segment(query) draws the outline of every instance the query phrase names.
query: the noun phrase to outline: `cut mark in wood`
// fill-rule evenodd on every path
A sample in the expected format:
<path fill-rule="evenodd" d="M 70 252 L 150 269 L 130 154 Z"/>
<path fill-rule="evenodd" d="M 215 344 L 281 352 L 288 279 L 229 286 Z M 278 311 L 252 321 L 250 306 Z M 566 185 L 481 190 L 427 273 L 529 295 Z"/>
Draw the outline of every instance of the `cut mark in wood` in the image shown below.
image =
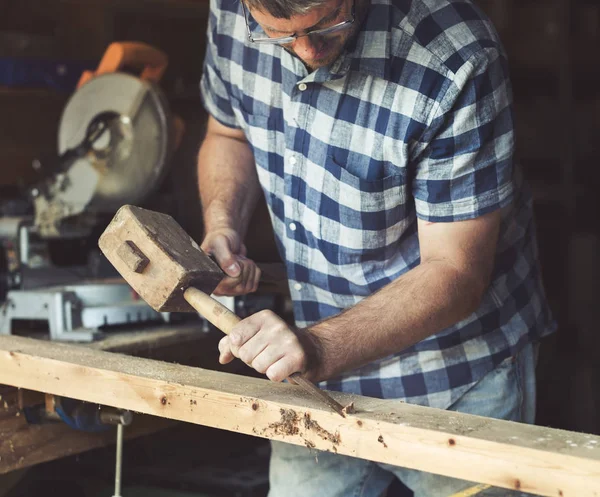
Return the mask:
<path fill-rule="evenodd" d="M 277 433 L 291 436 L 299 434 L 299 423 L 300 419 L 298 415 L 294 410 L 290 409 L 284 409 L 280 409 L 281 418 L 278 422 L 269 424 L 269 428 L 274 430 Z"/>
<path fill-rule="evenodd" d="M 342 408 L 343 413 L 346 415 L 352 414 L 356 413 L 354 402 L 352 402 Z"/>
<path fill-rule="evenodd" d="M 332 442 L 334 446 L 339 445 L 341 441 L 339 433 L 333 434 L 326 430 L 321 427 L 318 422 L 312 419 L 310 413 L 306 412 L 304 416 L 304 425 L 307 430 L 314 431 L 318 436 L 324 440 Z"/>

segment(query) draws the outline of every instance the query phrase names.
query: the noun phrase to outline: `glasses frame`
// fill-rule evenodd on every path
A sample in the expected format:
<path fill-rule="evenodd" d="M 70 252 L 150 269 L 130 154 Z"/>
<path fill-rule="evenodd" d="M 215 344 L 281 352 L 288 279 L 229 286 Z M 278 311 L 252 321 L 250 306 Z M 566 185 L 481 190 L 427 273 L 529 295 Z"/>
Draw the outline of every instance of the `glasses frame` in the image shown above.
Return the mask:
<path fill-rule="evenodd" d="M 308 36 L 326 36 L 350 28 L 355 22 L 355 0 L 352 1 L 351 18 L 329 27 L 320 29 L 316 29 L 300 35 L 294 34 L 289 36 L 272 38 L 271 37 L 257 38 L 254 37 L 251 32 L 248 19 L 248 12 L 245 6 L 244 0 L 240 0 L 243 9 L 247 32 L 248 39 L 251 43 L 264 44 L 272 44 L 283 45 L 292 43 L 298 38 Z"/>

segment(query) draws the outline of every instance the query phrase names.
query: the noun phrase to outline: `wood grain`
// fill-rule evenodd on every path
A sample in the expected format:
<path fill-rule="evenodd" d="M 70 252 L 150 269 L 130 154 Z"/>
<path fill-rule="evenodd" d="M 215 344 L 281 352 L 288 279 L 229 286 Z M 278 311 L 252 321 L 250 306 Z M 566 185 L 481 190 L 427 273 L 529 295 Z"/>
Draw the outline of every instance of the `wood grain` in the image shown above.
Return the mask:
<path fill-rule="evenodd" d="M 220 268 L 198 245 L 171 216 L 131 205 L 124 205 L 118 211 L 99 239 L 98 244 L 103 253 L 134 290 L 154 309 L 161 312 L 195 312 L 183 298 L 183 291 L 192 286 L 210 294 L 225 275 Z M 135 245 L 137 256 L 143 256 L 148 262 L 143 271 L 137 273 L 132 267 L 132 261 L 124 245 L 130 246 Z"/>
<path fill-rule="evenodd" d="M 43 343 L 27 338 L 6 336 L 0 338 L 0 382 L 34 390 L 38 390 L 168 418 L 234 431 L 339 453 L 546 496 L 571 497 L 599 496 L 600 492 L 600 437 L 533 426 L 410 405 L 401 402 L 331 393 L 342 405 L 354 402 L 356 413 L 343 419 L 295 386 L 127 356 L 67 344 Z"/>
<path fill-rule="evenodd" d="M 114 444 L 115 440 L 115 429 L 103 433 L 90 433 L 75 430 L 62 423 L 31 425 L 27 423 L 18 404 L 18 389 L 13 386 L 0 385 L 0 475 L 15 470 L 93 449 Z M 103 340 L 76 347 L 87 347 L 99 350 L 112 350 L 145 356 L 186 360 L 185 350 L 192 350 L 202 346 L 206 338 L 196 325 L 144 330 L 134 332 L 112 333 Z M 145 415 L 135 415 L 133 424 L 125 429 L 125 438 L 130 439 L 154 433 L 177 424 L 174 420 Z M 43 394 L 20 389 L 21 397 L 30 400 L 27 405 L 39 404 L 45 402 Z"/>

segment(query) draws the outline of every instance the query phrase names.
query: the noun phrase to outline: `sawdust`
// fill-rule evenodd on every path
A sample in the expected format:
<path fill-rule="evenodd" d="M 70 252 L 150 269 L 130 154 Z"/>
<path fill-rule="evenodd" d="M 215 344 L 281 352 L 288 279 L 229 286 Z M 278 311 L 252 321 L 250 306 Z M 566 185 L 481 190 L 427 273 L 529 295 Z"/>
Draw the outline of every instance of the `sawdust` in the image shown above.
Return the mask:
<path fill-rule="evenodd" d="M 311 419 L 310 413 L 305 413 L 304 418 L 304 425 L 307 430 L 314 431 L 318 436 L 324 440 L 332 442 L 334 446 L 339 445 L 341 441 L 339 433 L 332 434 L 328 431 L 324 429 L 315 421 Z"/>
<path fill-rule="evenodd" d="M 269 424 L 267 428 L 261 432 L 255 428 L 251 431 L 260 436 L 264 436 L 268 429 L 275 434 L 290 436 L 300 435 L 304 440 L 304 445 L 310 449 L 316 448 L 315 443 L 303 437 L 303 434 L 299 432 L 302 426 L 307 430 L 314 433 L 322 439 L 333 444 L 332 450 L 337 453 L 337 446 L 341 443 L 341 439 L 339 433 L 334 434 L 321 427 L 318 422 L 312 419 L 310 413 L 305 413 L 303 417 L 300 417 L 297 412 L 292 409 L 287 409 L 281 408 L 280 413 L 281 417 L 279 421 Z"/>
<path fill-rule="evenodd" d="M 281 408 L 280 411 L 281 417 L 280 421 L 273 423 L 269 424 L 268 428 L 272 429 L 276 433 L 286 435 L 297 435 L 299 432 L 299 425 L 300 419 L 298 415 L 294 410 L 290 409 L 285 409 Z"/>

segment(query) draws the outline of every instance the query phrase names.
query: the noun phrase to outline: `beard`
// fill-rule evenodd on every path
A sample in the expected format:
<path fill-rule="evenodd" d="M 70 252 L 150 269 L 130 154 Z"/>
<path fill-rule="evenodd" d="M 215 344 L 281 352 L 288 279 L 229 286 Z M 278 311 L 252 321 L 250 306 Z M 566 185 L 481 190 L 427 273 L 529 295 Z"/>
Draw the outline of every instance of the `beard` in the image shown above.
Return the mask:
<path fill-rule="evenodd" d="M 323 67 L 327 66 L 334 62 L 343 52 L 348 43 L 356 36 L 360 28 L 360 23 L 355 23 L 352 27 L 345 32 L 334 36 L 323 37 L 315 36 L 311 38 L 311 42 L 319 52 L 314 59 L 303 59 L 295 52 L 291 46 L 283 46 L 287 51 L 300 59 L 311 72 Z"/>

